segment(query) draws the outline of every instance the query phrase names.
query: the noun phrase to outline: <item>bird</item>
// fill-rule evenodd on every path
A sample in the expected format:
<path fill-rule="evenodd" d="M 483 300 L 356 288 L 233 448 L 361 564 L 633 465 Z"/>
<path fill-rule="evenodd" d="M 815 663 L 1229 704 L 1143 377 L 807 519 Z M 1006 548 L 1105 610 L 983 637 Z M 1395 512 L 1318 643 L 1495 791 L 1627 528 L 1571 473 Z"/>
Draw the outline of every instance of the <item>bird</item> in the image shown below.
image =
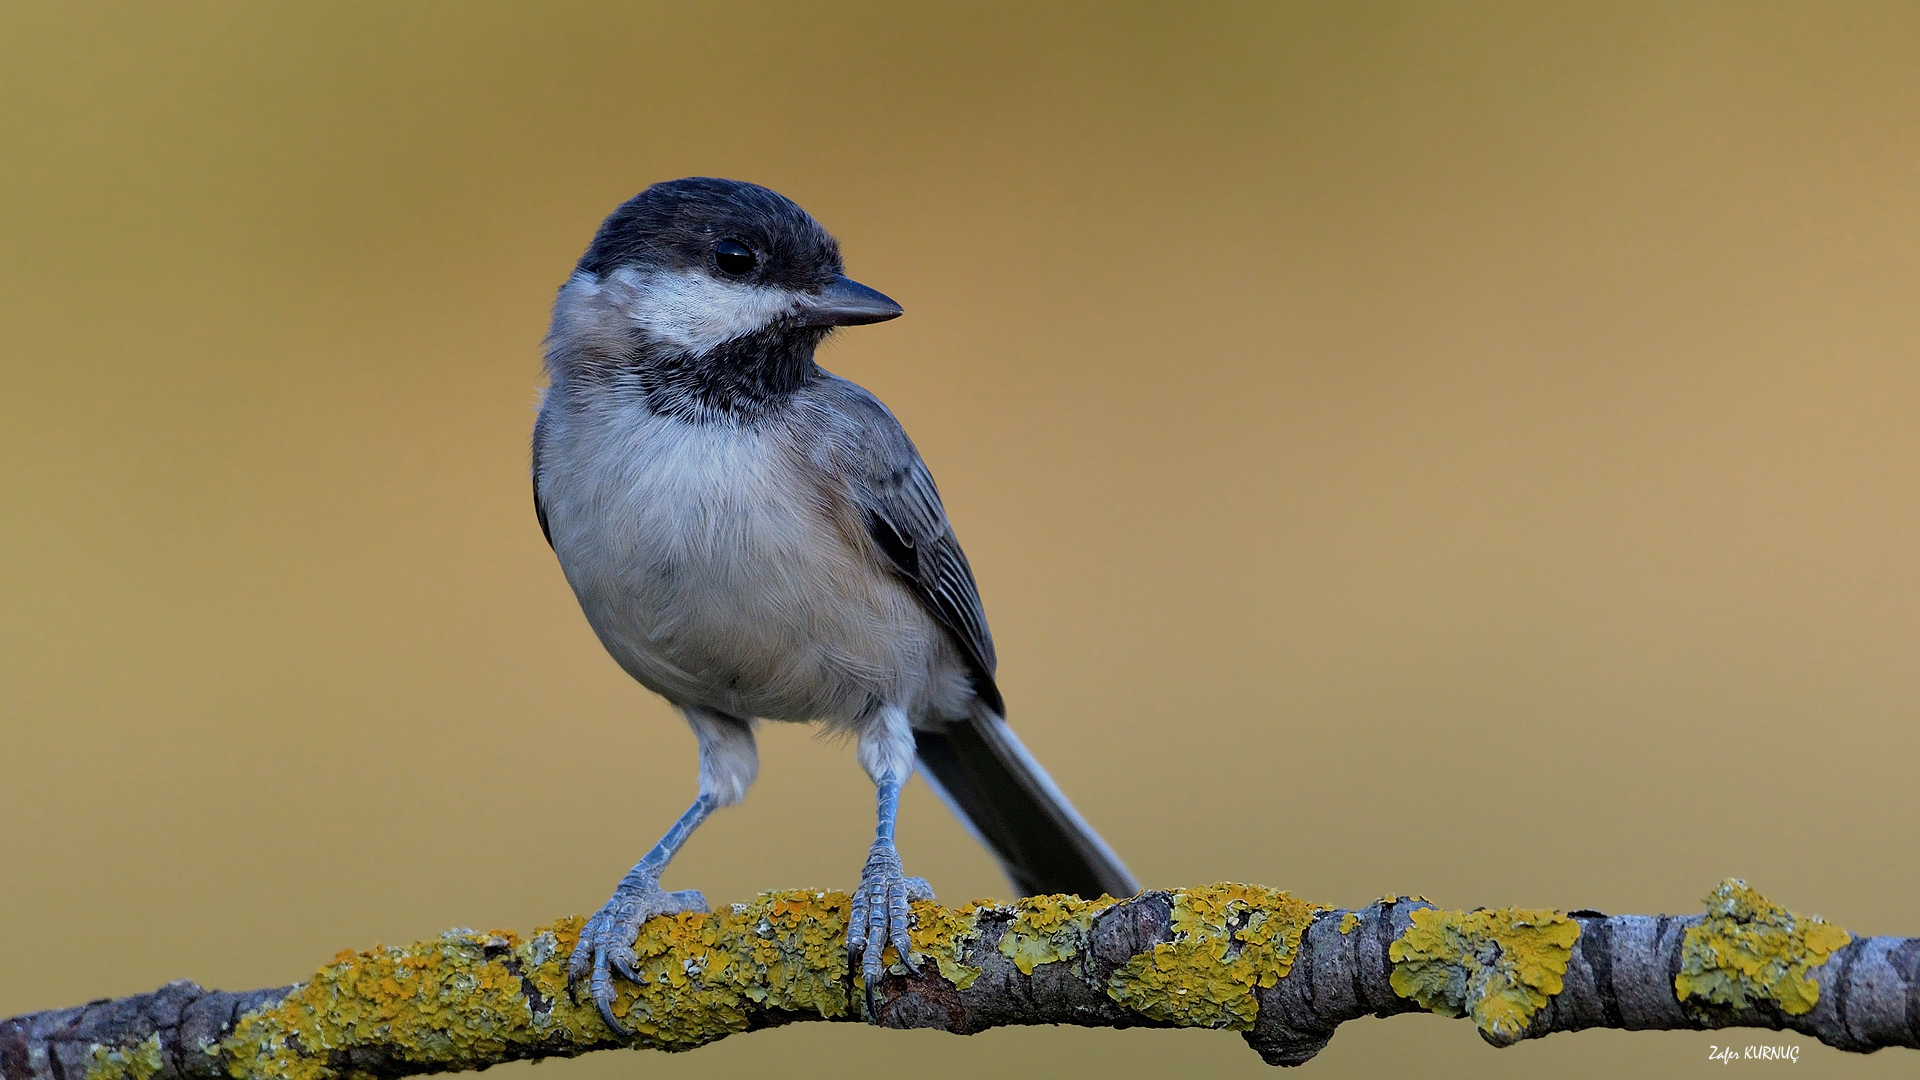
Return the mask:
<path fill-rule="evenodd" d="M 699 890 L 664 891 L 661 872 L 710 813 L 740 803 L 759 772 L 754 729 L 763 722 L 810 722 L 850 737 L 876 792 L 876 833 L 852 900 L 845 947 L 859 962 L 869 1013 L 888 943 L 911 971 L 909 900 L 933 898 L 925 879 L 907 877 L 894 838 L 901 791 L 916 767 L 1024 894 L 1134 895 L 1139 884 L 1013 733 L 995 677 L 996 655 L 974 577 L 925 463 L 896 417 L 869 391 L 820 367 L 815 351 L 832 331 L 895 319 L 904 309 L 883 293 L 847 278 L 838 241 L 793 200 L 753 183 L 695 176 L 651 185 L 607 216 L 557 295 L 543 348 L 546 379 L 531 440 L 536 517 L 591 628 L 622 670 L 679 710 L 698 742 L 697 797 L 584 926 L 567 965 L 570 990 L 584 982 L 608 1027 L 628 1034 L 614 1013 L 615 976 L 641 984 L 633 945 L 644 921 L 660 914 L 709 910 Z"/>

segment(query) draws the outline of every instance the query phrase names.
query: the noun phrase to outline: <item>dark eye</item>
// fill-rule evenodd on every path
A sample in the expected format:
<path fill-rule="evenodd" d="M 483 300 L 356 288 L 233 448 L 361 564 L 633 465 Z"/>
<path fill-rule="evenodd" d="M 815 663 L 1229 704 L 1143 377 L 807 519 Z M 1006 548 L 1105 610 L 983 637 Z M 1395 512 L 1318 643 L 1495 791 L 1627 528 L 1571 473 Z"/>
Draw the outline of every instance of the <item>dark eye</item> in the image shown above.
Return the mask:
<path fill-rule="evenodd" d="M 715 246 L 715 261 L 721 271 L 732 276 L 742 276 L 752 271 L 757 263 L 757 257 L 753 251 L 738 241 L 729 239 L 722 241 Z"/>

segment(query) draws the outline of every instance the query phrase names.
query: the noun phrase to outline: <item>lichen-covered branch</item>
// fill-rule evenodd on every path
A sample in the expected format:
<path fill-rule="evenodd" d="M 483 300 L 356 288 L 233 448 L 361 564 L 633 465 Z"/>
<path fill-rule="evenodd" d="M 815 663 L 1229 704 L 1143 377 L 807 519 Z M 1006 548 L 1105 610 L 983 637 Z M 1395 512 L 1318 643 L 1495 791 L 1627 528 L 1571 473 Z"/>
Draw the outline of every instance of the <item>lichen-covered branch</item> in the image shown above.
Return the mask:
<path fill-rule="evenodd" d="M 1227 885 L 1145 894 L 1124 901 L 1039 897 L 1008 905 L 916 906 L 912 944 L 925 960 L 917 977 L 895 961 L 872 996 L 876 1023 L 968 1034 L 1011 1023 L 1235 1029 L 1272 1065 L 1308 1061 L 1346 1020 L 1423 1010 L 1470 1019 L 1494 1046 L 1580 1028 L 1704 1029 L 1738 1026 L 1796 1030 L 1846 1052 L 1920 1046 L 1920 938 L 1856 938 L 1816 917 L 1794 915 L 1730 878 L 1709 895 L 1705 914 L 1675 917 L 1511 909 L 1446 912 L 1418 898 L 1386 897 L 1357 910 L 1329 908 L 1256 886 Z M 714 914 L 665 916 L 647 924 L 636 947 L 646 986 L 623 984 L 615 1010 L 638 1035 L 622 1040 L 566 992 L 564 964 L 581 924 L 573 917 L 522 938 L 508 931 L 450 931 L 434 942 L 342 953 L 305 984 L 233 995 L 178 981 L 154 993 L 0 1020 L 0 1076 L 7 1080 L 328 1080 L 335 1077 L 396 1077 L 631 1046 L 685 1051 L 738 1032 L 808 1020 L 864 1021 L 867 1000 L 842 944 L 849 899 L 841 893 L 777 892 Z"/>

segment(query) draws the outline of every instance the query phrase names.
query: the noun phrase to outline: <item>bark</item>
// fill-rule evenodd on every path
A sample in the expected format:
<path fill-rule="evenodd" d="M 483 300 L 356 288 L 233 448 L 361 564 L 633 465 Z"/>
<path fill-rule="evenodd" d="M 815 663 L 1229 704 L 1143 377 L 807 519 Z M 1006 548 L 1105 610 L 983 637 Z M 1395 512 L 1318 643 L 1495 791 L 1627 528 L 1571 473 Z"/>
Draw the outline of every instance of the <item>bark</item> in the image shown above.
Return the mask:
<path fill-rule="evenodd" d="M 623 985 L 618 1011 L 638 1035 L 616 1039 L 590 1006 L 570 999 L 562 970 L 581 920 L 567 918 L 524 939 L 507 932 L 450 931 L 434 942 L 340 954 L 305 984 L 241 993 L 210 991 L 180 980 L 153 993 L 0 1020 L 0 1077 L 4 1080 L 323 1080 L 338 1076 L 395 1077 L 630 1046 L 684 1051 L 733 1033 L 806 1020 L 850 1021 L 969 1034 L 1002 1025 L 1193 1026 L 1235 1030 L 1271 1065 L 1301 1065 L 1347 1020 L 1425 1010 L 1469 1018 L 1494 1046 L 1587 1028 L 1703 1030 L 1738 1026 L 1797 1031 L 1844 1052 L 1920 1046 L 1920 938 L 1856 938 L 1821 920 L 1792 914 L 1730 878 L 1709 896 L 1707 912 L 1680 917 L 1518 910 L 1443 911 L 1418 898 L 1387 897 L 1354 911 L 1325 907 L 1255 886 L 1225 885 L 1088 902 L 1058 896 L 956 910 L 916 904 L 913 938 L 920 974 L 896 963 L 868 994 L 842 946 L 848 898 L 839 893 L 781 892 L 716 913 L 661 917 L 647 924 L 637 945 L 646 986 Z"/>

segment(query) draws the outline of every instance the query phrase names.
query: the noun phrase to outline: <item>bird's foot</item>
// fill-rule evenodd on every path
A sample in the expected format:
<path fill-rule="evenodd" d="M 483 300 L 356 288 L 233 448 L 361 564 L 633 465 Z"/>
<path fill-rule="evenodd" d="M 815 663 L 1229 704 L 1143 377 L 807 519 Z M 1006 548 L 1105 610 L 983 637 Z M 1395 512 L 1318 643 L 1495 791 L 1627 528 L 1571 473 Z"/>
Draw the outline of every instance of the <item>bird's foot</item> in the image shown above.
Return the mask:
<path fill-rule="evenodd" d="M 912 954 L 909 933 L 909 901 L 935 899 L 932 889 L 924 878 L 906 877 L 898 851 L 890 841 L 875 842 L 853 898 L 847 941 L 849 953 L 860 957 L 869 1019 L 876 1019 L 873 994 L 883 972 L 884 947 L 892 943 L 902 964 L 911 972 L 918 975 L 918 958 Z"/>
<path fill-rule="evenodd" d="M 568 964 L 568 994 L 576 999 L 575 984 L 587 978 L 594 1003 L 606 1025 L 619 1035 L 628 1036 L 633 1033 L 616 1019 L 611 1009 L 616 996 L 612 976 L 616 974 L 640 986 L 647 982 L 634 967 L 637 958 L 633 946 L 642 925 L 654 916 L 687 912 L 705 912 L 710 910 L 699 890 L 666 892 L 654 881 L 637 881 L 631 877 L 622 881 L 612 897 L 584 926 Z"/>

